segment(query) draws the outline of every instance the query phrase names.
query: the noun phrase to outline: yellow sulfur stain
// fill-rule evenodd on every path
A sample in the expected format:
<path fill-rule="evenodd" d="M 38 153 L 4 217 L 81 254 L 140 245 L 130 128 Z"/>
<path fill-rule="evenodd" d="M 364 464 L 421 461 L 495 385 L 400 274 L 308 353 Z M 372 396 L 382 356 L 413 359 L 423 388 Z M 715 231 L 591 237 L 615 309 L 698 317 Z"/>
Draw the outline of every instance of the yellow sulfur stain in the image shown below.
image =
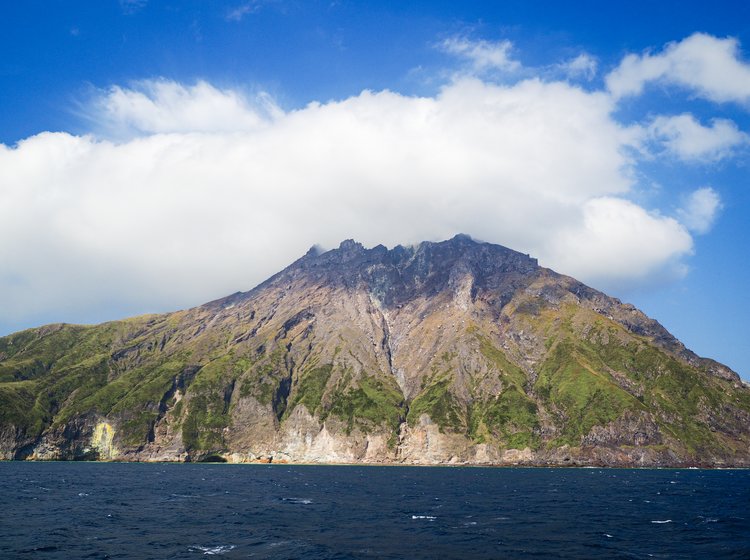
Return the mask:
<path fill-rule="evenodd" d="M 99 458 L 104 460 L 113 459 L 117 456 L 117 449 L 114 447 L 113 442 L 115 431 L 109 423 L 102 422 L 96 425 L 92 439 L 92 445 L 99 453 Z"/>

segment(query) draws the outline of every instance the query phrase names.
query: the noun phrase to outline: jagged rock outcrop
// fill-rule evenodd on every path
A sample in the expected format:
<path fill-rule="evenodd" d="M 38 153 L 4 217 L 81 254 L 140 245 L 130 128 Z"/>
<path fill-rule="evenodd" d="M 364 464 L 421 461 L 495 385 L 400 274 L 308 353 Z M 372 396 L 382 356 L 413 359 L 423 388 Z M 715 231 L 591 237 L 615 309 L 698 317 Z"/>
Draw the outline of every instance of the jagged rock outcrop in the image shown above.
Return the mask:
<path fill-rule="evenodd" d="M 479 464 L 724 465 L 750 466 L 750 391 L 728 367 L 694 355 L 657 323 L 633 307 L 538 265 L 535 258 L 460 235 L 449 241 L 406 247 L 367 249 L 350 239 L 327 253 L 315 249 L 256 288 L 185 311 L 141 317 L 94 326 L 52 325 L 0 338 L 0 459 L 188 460 Z"/>

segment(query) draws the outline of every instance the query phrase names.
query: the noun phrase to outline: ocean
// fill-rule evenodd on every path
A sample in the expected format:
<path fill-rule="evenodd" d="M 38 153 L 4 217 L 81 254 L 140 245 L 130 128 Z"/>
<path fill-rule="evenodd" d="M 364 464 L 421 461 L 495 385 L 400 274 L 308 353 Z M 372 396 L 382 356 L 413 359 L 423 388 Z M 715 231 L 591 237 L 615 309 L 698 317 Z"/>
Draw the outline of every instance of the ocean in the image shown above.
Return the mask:
<path fill-rule="evenodd" d="M 155 558 L 205 558 L 356 559 L 360 558 L 459 559 L 571 558 L 580 559 L 645 559 L 649 558 L 750 559 L 750 470 L 665 470 L 258 465 L 202 464 L 50 463 L 0 462 L 0 559 Z"/>

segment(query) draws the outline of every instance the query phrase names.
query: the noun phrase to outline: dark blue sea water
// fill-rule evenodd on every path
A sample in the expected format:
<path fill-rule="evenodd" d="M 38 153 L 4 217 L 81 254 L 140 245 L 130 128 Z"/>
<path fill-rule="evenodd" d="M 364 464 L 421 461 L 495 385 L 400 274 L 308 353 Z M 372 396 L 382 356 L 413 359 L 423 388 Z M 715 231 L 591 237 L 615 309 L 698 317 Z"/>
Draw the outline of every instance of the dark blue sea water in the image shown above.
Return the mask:
<path fill-rule="evenodd" d="M 475 559 L 506 558 L 649 558 L 750 559 L 750 471 L 363 467 L 182 464 L 29 463 L 0 463 L 0 558 L 76 559 L 81 558 L 293 558 L 316 559 L 374 558 Z"/>

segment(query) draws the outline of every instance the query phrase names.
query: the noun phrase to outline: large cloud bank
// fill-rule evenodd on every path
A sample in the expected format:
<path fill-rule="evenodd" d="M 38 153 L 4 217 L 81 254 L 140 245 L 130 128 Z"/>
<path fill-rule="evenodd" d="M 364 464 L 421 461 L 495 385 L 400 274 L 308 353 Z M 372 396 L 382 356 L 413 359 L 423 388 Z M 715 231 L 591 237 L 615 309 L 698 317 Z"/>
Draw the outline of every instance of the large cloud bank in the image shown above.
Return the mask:
<path fill-rule="evenodd" d="M 632 201 L 637 161 L 655 142 L 681 159 L 719 159 L 747 138 L 731 123 L 720 120 L 705 128 L 690 115 L 662 116 L 652 122 L 626 126 L 613 118 L 620 96 L 634 93 L 646 79 L 669 76 L 677 61 L 658 72 L 637 69 L 651 59 L 627 58 L 608 81 L 611 90 L 589 91 L 569 81 L 526 78 L 506 86 L 463 73 L 431 97 L 409 97 L 391 91 L 363 92 L 350 98 L 284 111 L 265 95 L 250 96 L 201 82 L 189 86 L 164 80 L 111 88 L 91 105 L 92 134 L 42 133 L 0 150 L 0 307 L 7 322 L 35 316 L 82 317 L 107 304 L 134 311 L 185 306 L 251 287 L 305 252 L 314 243 L 330 247 L 349 237 L 370 245 L 436 240 L 462 232 L 536 255 L 541 263 L 604 288 L 628 288 L 682 275 L 693 246 L 692 234 L 708 232 L 721 205 L 717 192 L 707 186 L 684 195 L 689 204 L 669 217 Z M 507 43 L 471 45 L 458 38 L 448 45 L 461 55 L 513 70 Z M 691 56 L 673 45 L 662 57 Z M 705 86 L 700 90 L 716 97 L 718 90 Z"/>

